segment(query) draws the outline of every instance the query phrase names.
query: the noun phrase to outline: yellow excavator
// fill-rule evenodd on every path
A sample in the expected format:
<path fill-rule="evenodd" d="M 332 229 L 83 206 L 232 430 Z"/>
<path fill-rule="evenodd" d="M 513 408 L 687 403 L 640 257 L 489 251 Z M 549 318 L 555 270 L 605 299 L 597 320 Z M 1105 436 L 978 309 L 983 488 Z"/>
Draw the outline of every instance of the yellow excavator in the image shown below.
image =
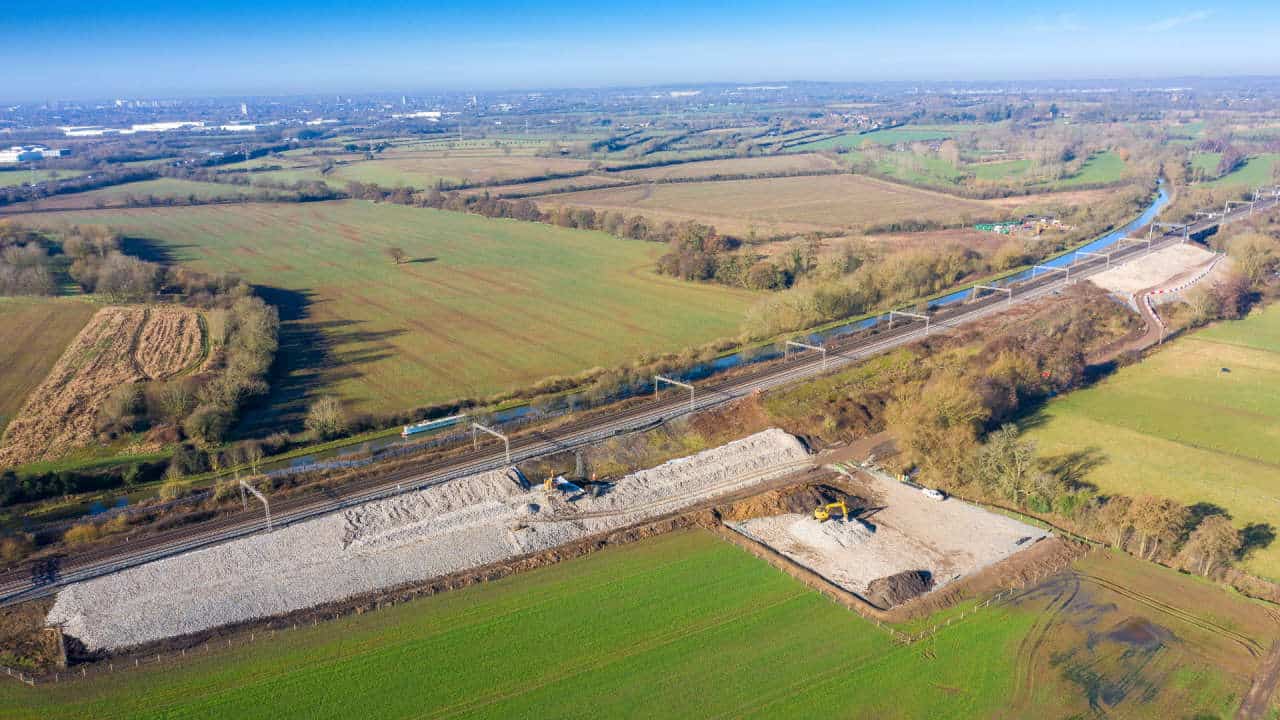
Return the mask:
<path fill-rule="evenodd" d="M 830 503 L 824 506 L 820 506 L 814 510 L 814 518 L 821 522 L 829 519 L 833 516 L 833 511 L 838 510 L 842 520 L 848 520 L 848 509 L 845 500 L 840 500 L 842 501 Z"/>

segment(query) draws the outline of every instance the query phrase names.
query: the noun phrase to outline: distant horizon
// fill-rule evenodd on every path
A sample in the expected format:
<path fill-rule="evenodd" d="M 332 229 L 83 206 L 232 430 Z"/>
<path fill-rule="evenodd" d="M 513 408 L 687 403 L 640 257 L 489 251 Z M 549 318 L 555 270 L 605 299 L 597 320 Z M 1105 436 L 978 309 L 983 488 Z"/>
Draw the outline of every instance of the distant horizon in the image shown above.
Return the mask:
<path fill-rule="evenodd" d="M 426 8 L 398 1 L 367 7 L 285 0 L 267 6 L 238 0 L 196 0 L 177 6 L 153 0 L 133 0 L 108 6 L 76 0 L 21 4 L 5 11 L 11 33 L 0 50 L 0 61 L 14 69 L 0 93 L 10 102 L 126 97 L 214 97 L 392 93 L 427 87 L 447 92 L 604 88 L 735 82 L 708 78 L 809 78 L 809 82 L 1006 82 L 1085 79 L 1262 76 L 1280 75 L 1280 56 L 1273 49 L 1280 21 L 1267 3 L 1245 0 L 1225 6 L 1048 2 L 1033 6 L 961 7 L 932 0 L 913 0 L 890 7 L 817 2 L 791 14 L 758 0 L 747 0 L 730 9 L 713 3 L 661 0 L 643 7 L 597 5 L 577 2 L 490 3 L 482 8 L 446 0 Z"/>
<path fill-rule="evenodd" d="M 304 90 L 281 92 L 222 92 L 126 93 L 85 96 L 0 97 L 0 103 L 8 105 L 26 105 L 45 102 L 80 103 L 125 101 L 214 100 L 240 101 L 252 99 L 315 98 L 334 96 L 345 98 L 478 94 L 499 95 L 510 93 L 587 91 L 594 92 L 640 90 L 715 88 L 804 85 L 856 86 L 897 85 L 937 86 L 946 84 L 1008 86 L 1022 83 L 1040 85 L 1062 84 L 1058 89 L 1093 89 L 1085 85 L 1112 83 L 1130 86 L 1138 83 L 1219 82 L 1258 80 L 1280 82 L 1280 72 L 1272 73 L 1193 75 L 1170 75 L 1095 77 L 1091 76 L 1069 77 L 916 78 L 889 80 L 855 79 L 813 79 L 803 78 L 732 80 L 683 80 L 637 84 L 622 83 L 591 85 L 572 85 L 482 86 L 450 88 L 442 87 Z"/>

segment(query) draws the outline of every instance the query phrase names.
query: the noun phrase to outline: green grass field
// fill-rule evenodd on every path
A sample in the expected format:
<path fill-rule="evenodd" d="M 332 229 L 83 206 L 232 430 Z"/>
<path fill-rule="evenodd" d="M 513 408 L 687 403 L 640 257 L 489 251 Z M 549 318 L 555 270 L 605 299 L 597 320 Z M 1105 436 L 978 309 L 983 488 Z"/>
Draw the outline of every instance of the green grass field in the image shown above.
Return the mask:
<path fill-rule="evenodd" d="M 895 647 L 888 636 L 846 610 L 740 550 L 701 531 L 674 534 L 515 577 L 366 616 L 285 633 L 276 643 L 212 654 L 169 671 L 122 674 L 116 679 L 32 690 L 0 685 L 0 701 L 25 709 L 13 718 L 213 717 L 264 718 L 420 717 L 514 718 L 519 717 L 811 717 L 814 706 L 838 716 L 917 717 L 972 717 L 994 712 L 1010 687 L 1013 641 L 1030 623 L 1030 616 L 993 627 L 961 628 L 936 644 L 936 652 L 952 657 L 974 652 L 983 662 L 939 662 L 931 668 L 930 681 L 905 694 L 920 658 L 916 649 Z"/>
<path fill-rule="evenodd" d="M 251 194 L 255 191 L 249 187 L 220 183 L 202 182 L 170 178 L 162 178 L 153 180 L 122 184 L 84 192 L 59 195 L 41 199 L 36 207 L 47 210 L 77 208 L 118 207 L 126 205 L 131 197 L 144 202 L 149 197 L 160 199 L 173 199 L 184 202 L 193 196 L 202 201 L 217 199 L 237 199 Z M 22 204 L 15 207 L 26 208 L 29 204 Z"/>
<path fill-rule="evenodd" d="M 1224 323 L 1177 340 L 1140 364 L 1125 368 L 1095 387 L 1071 394 L 1048 404 L 1041 425 L 1029 431 L 1044 456 L 1055 456 L 1087 451 L 1102 462 L 1082 478 L 1107 492 L 1169 496 L 1188 504 L 1208 502 L 1226 509 L 1239 527 L 1252 522 L 1275 526 L 1280 515 L 1280 307 L 1272 307 L 1241 321 Z M 1255 550 L 1246 561 L 1247 569 L 1280 580 L 1280 542 Z"/>
<path fill-rule="evenodd" d="M 909 127 L 894 128 L 862 134 L 848 134 L 793 146 L 789 150 L 814 152 L 841 148 L 858 149 L 872 144 L 887 145 L 942 139 L 953 137 L 958 133 L 972 128 L 958 126 L 953 129 L 942 127 Z"/>
<path fill-rule="evenodd" d="M 970 173 L 975 180 L 990 182 L 1003 182 L 1016 186 L 1035 181 L 1034 176 L 1024 177 L 1031 168 L 1031 161 L 1027 159 L 1012 160 L 987 163 L 962 163 L 958 168 L 935 154 L 917 155 L 895 152 L 879 163 L 877 168 L 879 172 L 910 183 L 932 185 L 942 188 L 954 187 L 964 182 Z M 1057 180 L 1038 184 L 1037 189 L 1045 191 L 1061 191 L 1084 185 L 1107 184 L 1120 182 L 1126 165 L 1118 155 L 1109 151 L 1093 155 L 1075 175 Z M 855 159 L 862 153 L 850 153 Z"/>
<path fill-rule="evenodd" d="M 7 169 L 0 172 L 0 187 L 45 182 L 51 180 L 67 180 L 87 174 L 86 170 L 56 169 L 37 169 L 33 171 L 28 169 Z"/>
<path fill-rule="evenodd" d="M 32 687 L 0 683 L 0 705 L 11 719 L 211 717 L 258 718 L 697 718 L 718 717 L 809 718 L 814 716 L 896 718 L 1044 717 L 1044 710 L 1086 712 L 1098 689 L 1120 689 L 1108 702 L 1119 712 L 1231 713 L 1257 661 L 1193 625 L 1069 575 L 1063 582 L 1078 586 L 1065 608 L 1055 609 L 1064 595 L 1052 584 L 958 622 L 924 644 L 900 646 L 859 616 L 706 531 L 683 531 L 377 612 L 282 632 L 274 638 L 103 677 Z M 1256 633 L 1266 614 L 1215 588 L 1127 558 L 1089 559 L 1081 572 L 1122 581 L 1165 600 L 1191 599 L 1196 614 L 1226 615 L 1238 632 Z M 1107 635 L 1115 624 L 1137 616 L 1175 633 L 1155 657 Z"/>
<path fill-rule="evenodd" d="M 0 297 L 0 432 L 21 407 L 30 391 L 40 384 L 70 342 L 99 308 L 82 300 L 67 298 L 18 298 Z"/>
<path fill-rule="evenodd" d="M 981 163 L 966 164 L 966 170 L 971 171 L 976 179 L 988 181 L 998 181 L 1022 175 L 1030 169 L 1031 161 L 1027 159 Z"/>
<path fill-rule="evenodd" d="M 1211 187 L 1226 187 L 1233 186 L 1251 189 L 1261 185 L 1268 185 L 1276 183 L 1275 172 L 1277 162 L 1280 162 L 1280 153 L 1262 153 L 1262 154 L 1250 156 L 1242 166 L 1224 176 L 1203 183 Z M 1202 172 L 1207 177 L 1215 177 L 1222 153 L 1196 152 L 1191 155 L 1190 161 L 1193 168 Z"/>
<path fill-rule="evenodd" d="M 1264 153 L 1249 158 L 1243 166 L 1215 181 L 1216 185 L 1222 186 L 1233 185 L 1246 187 L 1251 189 L 1261 185 L 1268 185 L 1277 183 L 1275 172 L 1277 164 L 1280 160 L 1280 153 Z"/>
<path fill-rule="evenodd" d="M 543 225 L 359 201 L 323 203 L 121 210 L 50 215 L 48 222 L 103 223 L 168 250 L 174 260 L 207 272 L 233 272 L 262 287 L 268 300 L 280 306 L 284 319 L 282 360 L 290 372 L 273 383 L 277 408 L 293 414 L 308 397 L 333 391 L 352 401 L 354 408 L 376 411 L 404 409 L 461 396 L 481 396 L 526 385 L 548 376 L 622 364 L 646 352 L 675 350 L 736 334 L 745 309 L 756 294 L 659 276 L 651 269 L 662 245 Z M 385 252 L 391 246 L 403 247 L 410 261 L 395 266 Z"/>
<path fill-rule="evenodd" d="M 1199 120 L 1181 124 L 1177 124 L 1167 127 L 1167 133 L 1170 138 L 1190 139 L 1197 139 L 1203 135 L 1205 127 L 1205 122 Z"/>
<path fill-rule="evenodd" d="M 1114 183 L 1122 179 L 1125 168 L 1125 163 L 1118 153 L 1110 151 L 1106 151 L 1093 154 L 1084 164 L 1079 172 L 1072 176 L 1050 183 L 1054 188 L 1063 189 L 1082 185 Z"/>

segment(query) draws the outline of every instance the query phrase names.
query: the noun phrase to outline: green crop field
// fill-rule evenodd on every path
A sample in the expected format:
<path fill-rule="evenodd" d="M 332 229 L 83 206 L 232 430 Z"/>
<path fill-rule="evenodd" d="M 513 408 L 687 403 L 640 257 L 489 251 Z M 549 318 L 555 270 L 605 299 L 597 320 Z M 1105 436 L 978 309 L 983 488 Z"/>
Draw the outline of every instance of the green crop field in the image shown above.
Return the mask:
<path fill-rule="evenodd" d="M 1091 579 L 1120 580 L 1166 602 L 1193 599 L 1192 612 L 1229 618 L 1235 631 L 1253 634 L 1267 622 L 1265 613 L 1212 587 L 1127 558 L 1091 560 L 1006 605 L 993 606 L 954 624 L 926 643 L 901 646 L 859 616 L 706 531 L 684 531 L 601 552 L 531 572 L 366 614 L 281 632 L 273 638 L 101 677 L 32 687 L 0 683 L 0 705 L 11 719 L 208 717 L 263 718 L 477 718 L 722 717 L 807 718 L 815 716 L 897 718 L 1041 717 L 1051 707 L 1055 716 L 1086 712 L 1099 701 L 1127 717 L 1135 711 L 1230 715 L 1258 661 L 1194 623 L 1115 593 Z M 1131 647 L 1120 623 L 1137 624 L 1165 640 L 1159 647 Z"/>
<path fill-rule="evenodd" d="M 288 373 L 272 382 L 275 408 L 291 416 L 301 410 L 307 398 L 332 391 L 348 399 L 356 409 L 375 411 L 401 410 L 462 396 L 482 396 L 527 385 L 547 376 L 620 365 L 646 352 L 675 350 L 736 334 L 744 312 L 757 295 L 713 285 L 689 283 L 657 275 L 652 268 L 664 246 L 589 232 L 454 213 L 356 201 L 298 204 L 264 204 L 57 213 L 46 222 L 103 223 L 167 250 L 174 260 L 208 272 L 233 272 L 264 288 L 264 297 L 280 307 L 284 320 L 282 362 Z M 403 248 L 410 262 L 395 266 L 385 252 L 394 245 Z"/>
<path fill-rule="evenodd" d="M 90 303 L 73 298 L 16 298 L 0 297 L 0 432 L 20 408 L 30 391 L 40 384 L 70 342 L 99 308 Z"/>
<path fill-rule="evenodd" d="M 1093 388 L 1076 392 L 1050 403 L 1029 436 L 1037 442 L 1042 455 L 1057 456 L 1085 452 L 1098 463 L 1082 479 L 1098 486 L 1101 492 L 1166 495 L 1188 504 L 1206 502 L 1227 509 L 1237 526 L 1256 523 L 1276 529 L 1280 515 L 1280 307 L 1273 307 L 1240 321 L 1224 323 L 1177 340 L 1140 364 L 1123 369 Z M 1280 580 L 1280 544 L 1273 542 L 1252 552 L 1246 562 L 1247 569 Z"/>

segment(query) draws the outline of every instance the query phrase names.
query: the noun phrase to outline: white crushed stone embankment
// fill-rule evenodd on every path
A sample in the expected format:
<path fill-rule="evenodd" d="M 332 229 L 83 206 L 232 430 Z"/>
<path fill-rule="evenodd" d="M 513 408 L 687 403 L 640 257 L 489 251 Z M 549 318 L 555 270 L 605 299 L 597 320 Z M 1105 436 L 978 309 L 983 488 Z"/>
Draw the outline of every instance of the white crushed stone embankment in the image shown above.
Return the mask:
<path fill-rule="evenodd" d="M 1143 257 L 1109 269 L 1090 277 L 1090 281 L 1104 289 L 1124 297 L 1169 281 L 1180 275 L 1204 266 L 1216 258 L 1213 253 L 1194 243 L 1182 243 L 1157 250 Z"/>
<path fill-rule="evenodd" d="M 935 590 L 1026 548 L 1047 535 L 1046 531 L 953 498 L 942 501 L 930 499 L 909 485 L 875 475 L 862 475 L 877 509 L 865 514 L 865 521 L 832 519 L 822 524 L 810 515 L 786 514 L 727 524 L 730 528 L 768 546 L 849 591 L 862 594 L 873 580 L 906 571 L 926 570 L 932 575 Z"/>
<path fill-rule="evenodd" d="M 548 503 L 539 483 L 524 491 L 501 471 L 480 474 L 241 539 L 68 586 L 59 593 L 46 621 L 82 641 L 89 650 L 118 649 L 249 620 L 277 615 L 407 583 L 421 581 L 551 548 L 679 510 L 709 499 L 762 484 L 794 471 L 808 456 L 799 440 L 781 430 L 771 429 L 725 445 L 626 476 L 599 498 L 583 497 L 571 503 L 554 496 Z M 513 531 L 520 520 L 538 520 Z"/>

